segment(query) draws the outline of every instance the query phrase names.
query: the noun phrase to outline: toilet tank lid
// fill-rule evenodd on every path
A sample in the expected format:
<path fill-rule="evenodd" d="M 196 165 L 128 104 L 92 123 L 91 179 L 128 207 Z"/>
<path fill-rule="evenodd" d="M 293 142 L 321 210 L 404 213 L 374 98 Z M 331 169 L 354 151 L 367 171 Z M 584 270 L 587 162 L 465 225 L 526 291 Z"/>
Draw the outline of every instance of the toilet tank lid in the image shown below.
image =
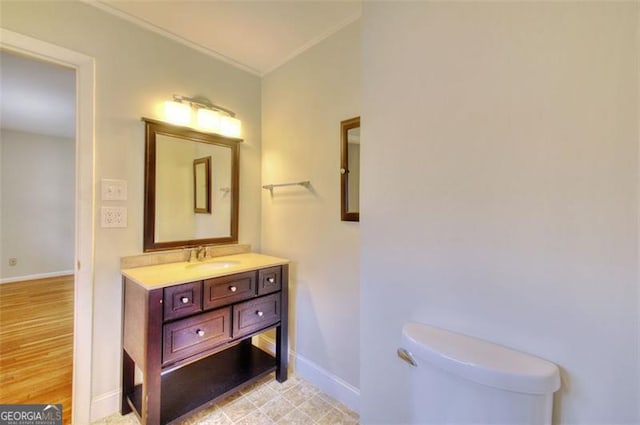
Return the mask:
<path fill-rule="evenodd" d="M 417 323 L 408 323 L 403 326 L 402 345 L 414 356 L 419 368 L 425 361 L 433 366 L 466 379 L 485 385 L 506 390 L 531 394 L 550 394 L 560 389 L 560 377 L 558 367 L 551 362 L 480 339 L 452 332 L 429 325 Z"/>

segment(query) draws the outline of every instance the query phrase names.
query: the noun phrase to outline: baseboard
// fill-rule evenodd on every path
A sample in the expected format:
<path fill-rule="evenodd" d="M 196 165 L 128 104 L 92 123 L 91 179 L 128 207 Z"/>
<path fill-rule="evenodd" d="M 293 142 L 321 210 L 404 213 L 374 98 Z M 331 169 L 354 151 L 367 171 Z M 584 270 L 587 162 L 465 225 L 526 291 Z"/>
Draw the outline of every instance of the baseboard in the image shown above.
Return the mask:
<path fill-rule="evenodd" d="M 0 278 L 0 284 L 17 282 L 21 281 L 42 279 L 46 278 L 63 276 L 75 274 L 73 270 L 67 270 L 63 271 L 53 272 L 19 276 L 8 278 Z"/>
<path fill-rule="evenodd" d="M 264 351 L 269 353 L 274 356 L 276 352 L 275 341 L 267 336 L 261 334 L 253 337 L 252 340 L 253 345 L 257 346 Z M 289 368 L 288 368 L 290 372 L 295 372 L 295 362 L 291 359 L 295 358 L 295 354 L 290 350 L 289 357 Z"/>
<path fill-rule="evenodd" d="M 118 411 L 119 413 L 121 397 L 121 390 L 117 389 L 103 394 L 93 398 L 91 403 L 90 416 L 91 423 L 112 415 Z"/>
<path fill-rule="evenodd" d="M 360 393 L 359 389 L 346 382 L 339 377 L 324 369 L 313 362 L 298 354 L 295 357 L 295 364 L 296 374 L 313 384 L 326 394 L 345 405 L 358 414 L 360 413 Z"/>
<path fill-rule="evenodd" d="M 360 393 L 359 389 L 353 386 L 332 373 L 328 371 L 302 356 L 290 350 L 289 357 L 289 369 L 318 388 L 331 397 L 347 406 L 356 413 L 360 413 Z M 263 335 L 260 335 L 253 339 L 255 345 L 264 350 L 273 354 L 275 353 L 275 341 Z"/>
<path fill-rule="evenodd" d="M 256 346 L 269 353 L 275 356 L 275 341 L 272 339 L 261 334 L 252 338 L 252 343 Z"/>

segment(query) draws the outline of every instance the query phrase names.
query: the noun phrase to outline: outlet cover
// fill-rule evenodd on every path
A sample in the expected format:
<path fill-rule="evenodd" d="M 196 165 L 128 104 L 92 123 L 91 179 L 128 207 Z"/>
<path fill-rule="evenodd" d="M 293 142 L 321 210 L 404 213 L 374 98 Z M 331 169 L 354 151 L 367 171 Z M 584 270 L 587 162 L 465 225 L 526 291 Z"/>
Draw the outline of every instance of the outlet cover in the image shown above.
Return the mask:
<path fill-rule="evenodd" d="M 106 228 L 127 228 L 127 207 L 122 207 L 102 206 L 101 209 L 101 227 Z"/>
<path fill-rule="evenodd" d="M 122 201 L 127 200 L 127 181 L 123 180 L 107 179 L 101 179 L 101 199 L 108 201 Z"/>

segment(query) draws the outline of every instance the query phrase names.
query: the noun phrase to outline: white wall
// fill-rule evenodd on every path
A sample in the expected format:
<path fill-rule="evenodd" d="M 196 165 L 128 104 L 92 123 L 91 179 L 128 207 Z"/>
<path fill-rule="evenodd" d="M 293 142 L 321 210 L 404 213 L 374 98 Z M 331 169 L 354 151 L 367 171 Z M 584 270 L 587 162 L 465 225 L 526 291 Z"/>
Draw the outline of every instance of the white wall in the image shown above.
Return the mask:
<path fill-rule="evenodd" d="M 73 139 L 7 130 L 0 131 L 0 164 L 2 201 L 0 205 L 2 221 L 0 225 L 0 239 L 1 249 L 0 278 L 4 280 L 13 280 L 21 277 L 32 278 L 73 270 L 74 252 L 75 201 L 74 196 L 75 174 L 75 143 Z M 9 258 L 17 258 L 17 265 L 9 267 L 8 262 Z"/>
<path fill-rule="evenodd" d="M 93 418 L 114 412 L 118 407 L 121 325 L 121 281 L 119 265 L 120 257 L 140 253 L 142 248 L 144 148 L 144 126 L 140 117 L 160 118 L 160 103 L 175 93 L 190 96 L 201 95 L 236 112 L 243 123 L 244 142 L 241 146 L 240 207 L 239 241 L 260 249 L 260 79 L 256 77 L 80 2 L 4 2 L 0 3 L 0 26 L 42 40 L 94 57 L 96 61 L 96 156 L 95 167 L 96 185 L 103 177 L 128 180 L 128 201 L 122 203 L 128 207 L 128 229 L 95 229 L 94 325 L 92 411 Z M 97 199 L 97 207 L 103 204 Z"/>
<path fill-rule="evenodd" d="M 359 224 L 340 221 L 340 121 L 360 115 L 360 25 L 358 20 L 263 78 L 262 92 L 263 134 L 263 157 L 262 184 L 310 180 L 313 188 L 294 187 L 273 189 L 273 196 L 266 189 L 262 194 L 262 245 L 265 252 L 291 259 L 291 345 L 297 354 L 296 371 L 328 392 L 355 407 L 359 382 Z"/>
<path fill-rule="evenodd" d="M 363 423 L 401 423 L 407 420 L 407 367 L 396 358 L 402 324 L 412 319 L 484 338 L 555 362 L 562 369 L 563 387 L 556 401 L 555 424 L 639 424 L 638 279 L 638 3 L 625 2 L 513 2 L 363 3 L 363 122 L 362 181 L 361 378 Z"/>

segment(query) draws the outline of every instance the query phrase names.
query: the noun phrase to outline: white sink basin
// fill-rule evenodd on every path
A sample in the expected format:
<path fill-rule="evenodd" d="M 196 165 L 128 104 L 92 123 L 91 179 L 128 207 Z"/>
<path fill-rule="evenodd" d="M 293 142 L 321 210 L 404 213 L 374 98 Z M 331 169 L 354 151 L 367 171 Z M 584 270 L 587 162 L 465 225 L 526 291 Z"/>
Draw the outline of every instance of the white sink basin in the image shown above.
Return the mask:
<path fill-rule="evenodd" d="M 187 264 L 186 267 L 187 269 L 212 270 L 216 270 L 220 269 L 229 268 L 239 264 L 239 261 L 205 261 L 207 262 L 193 263 Z"/>

